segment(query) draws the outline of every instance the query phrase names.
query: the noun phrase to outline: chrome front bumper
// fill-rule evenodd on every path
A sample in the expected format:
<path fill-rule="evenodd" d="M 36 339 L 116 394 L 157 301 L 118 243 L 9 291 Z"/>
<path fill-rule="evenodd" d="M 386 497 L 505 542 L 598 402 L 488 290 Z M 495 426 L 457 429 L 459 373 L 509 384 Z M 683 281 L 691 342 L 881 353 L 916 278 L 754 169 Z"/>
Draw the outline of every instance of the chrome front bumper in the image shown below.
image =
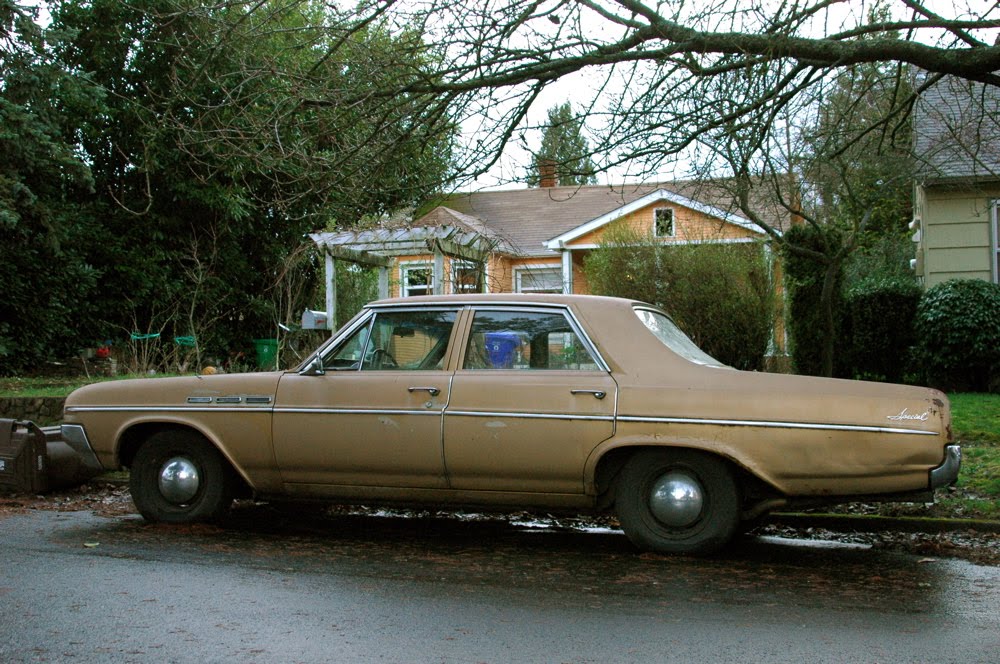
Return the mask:
<path fill-rule="evenodd" d="M 62 424 L 60 430 L 61 438 L 64 443 L 75 452 L 84 471 L 93 475 L 101 474 L 105 471 L 92 448 L 83 426 L 76 424 Z"/>
<path fill-rule="evenodd" d="M 945 447 L 945 458 L 942 464 L 930 470 L 930 488 L 935 489 L 949 486 L 955 483 L 958 477 L 961 464 L 961 448 L 957 445 L 949 445 Z"/>

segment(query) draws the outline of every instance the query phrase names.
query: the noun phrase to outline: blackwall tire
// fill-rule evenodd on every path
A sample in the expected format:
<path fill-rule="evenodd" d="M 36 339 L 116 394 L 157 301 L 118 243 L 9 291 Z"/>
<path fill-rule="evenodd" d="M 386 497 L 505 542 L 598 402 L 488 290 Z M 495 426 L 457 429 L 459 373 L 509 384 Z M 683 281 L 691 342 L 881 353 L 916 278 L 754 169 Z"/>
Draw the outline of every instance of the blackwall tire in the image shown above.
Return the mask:
<path fill-rule="evenodd" d="M 625 534 L 640 549 L 662 553 L 700 555 L 716 552 L 731 541 L 738 529 L 740 505 L 739 489 L 730 468 L 725 461 L 694 450 L 670 449 L 640 451 L 630 458 L 619 475 L 616 496 L 616 511 Z"/>
<path fill-rule="evenodd" d="M 186 431 L 164 431 L 152 435 L 138 450 L 133 461 L 130 476 L 130 490 L 137 509 L 145 519 L 152 522 L 185 523 L 217 520 L 227 512 L 233 500 L 236 485 L 233 471 L 226 460 L 217 449 L 197 433 Z"/>

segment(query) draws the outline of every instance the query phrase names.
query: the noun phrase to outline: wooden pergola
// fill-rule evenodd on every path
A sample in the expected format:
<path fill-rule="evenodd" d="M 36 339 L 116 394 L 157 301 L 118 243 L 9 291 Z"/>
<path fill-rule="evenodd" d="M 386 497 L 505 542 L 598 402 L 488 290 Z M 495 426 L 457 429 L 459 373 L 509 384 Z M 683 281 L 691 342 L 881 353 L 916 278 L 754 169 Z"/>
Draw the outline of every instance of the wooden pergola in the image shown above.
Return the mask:
<path fill-rule="evenodd" d="M 390 293 L 389 271 L 398 256 L 431 255 L 433 294 L 444 294 L 444 256 L 484 264 L 494 243 L 487 237 L 470 229 L 453 226 L 422 226 L 402 228 L 313 233 L 309 236 L 324 254 L 327 328 L 335 330 L 337 293 L 336 260 L 342 260 L 359 265 L 378 268 L 378 298 L 388 298 Z"/>

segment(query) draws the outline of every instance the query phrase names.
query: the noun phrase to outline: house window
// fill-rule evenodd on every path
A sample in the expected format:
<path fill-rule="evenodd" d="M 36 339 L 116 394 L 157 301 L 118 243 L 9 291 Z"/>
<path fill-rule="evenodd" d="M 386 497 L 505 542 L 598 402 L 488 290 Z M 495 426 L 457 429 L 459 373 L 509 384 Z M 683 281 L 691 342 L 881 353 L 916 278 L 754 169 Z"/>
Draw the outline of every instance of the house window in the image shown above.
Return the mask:
<path fill-rule="evenodd" d="M 431 295 L 433 292 L 433 270 L 431 265 L 422 263 L 416 264 L 404 265 L 401 269 L 401 296 L 406 297 L 425 295 Z"/>
<path fill-rule="evenodd" d="M 992 279 L 994 283 L 1000 283 L 1000 201 L 994 201 L 992 207 L 991 242 L 992 252 L 991 250 L 992 266 Z"/>
<path fill-rule="evenodd" d="M 669 208 L 658 208 L 654 210 L 655 232 L 655 237 L 672 237 L 675 235 L 674 216 L 674 210 Z"/>
<path fill-rule="evenodd" d="M 521 293 L 563 293 L 562 271 L 560 267 L 531 267 L 516 269 L 515 274 L 515 291 Z"/>
<path fill-rule="evenodd" d="M 451 265 L 451 280 L 452 292 L 456 294 L 469 293 L 478 293 L 483 291 L 482 285 L 484 281 L 483 276 L 483 265 L 472 261 L 456 260 L 452 260 Z"/>

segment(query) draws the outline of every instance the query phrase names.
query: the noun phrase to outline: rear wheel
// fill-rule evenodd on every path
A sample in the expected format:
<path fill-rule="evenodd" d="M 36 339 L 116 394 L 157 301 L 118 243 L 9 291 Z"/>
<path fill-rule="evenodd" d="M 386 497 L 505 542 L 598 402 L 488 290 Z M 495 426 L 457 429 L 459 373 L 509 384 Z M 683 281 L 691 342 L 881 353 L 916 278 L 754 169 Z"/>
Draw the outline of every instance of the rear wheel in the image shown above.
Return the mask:
<path fill-rule="evenodd" d="M 667 450 L 648 450 L 637 453 L 628 460 L 619 476 L 616 494 L 616 509 L 623 529 L 631 541 L 641 549 L 665 553 L 704 554 L 714 552 L 726 545 L 735 534 L 739 521 L 739 491 L 730 468 L 724 461 L 696 451 L 671 449 Z"/>
<path fill-rule="evenodd" d="M 214 520 L 225 514 L 234 499 L 235 485 L 233 472 L 219 451 L 198 434 L 190 431 L 164 431 L 152 435 L 137 451 L 131 468 L 130 488 L 135 505 L 145 519 L 156 522 L 181 523 Z"/>

